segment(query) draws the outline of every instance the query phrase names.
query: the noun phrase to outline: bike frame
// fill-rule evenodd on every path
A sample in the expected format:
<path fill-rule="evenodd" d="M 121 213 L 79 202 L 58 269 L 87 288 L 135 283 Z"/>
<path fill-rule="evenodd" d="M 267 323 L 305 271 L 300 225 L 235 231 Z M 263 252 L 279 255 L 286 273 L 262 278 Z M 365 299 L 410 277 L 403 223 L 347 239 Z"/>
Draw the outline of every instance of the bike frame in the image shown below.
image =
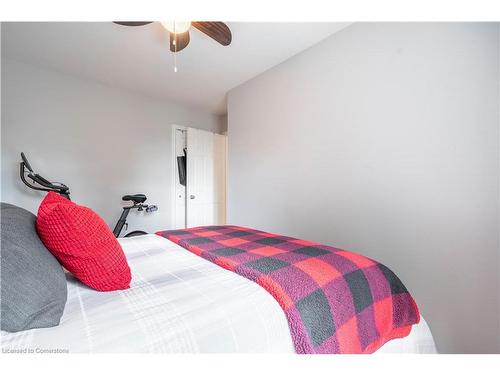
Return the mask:
<path fill-rule="evenodd" d="M 124 207 L 121 215 L 115 226 L 114 231 L 113 229 L 113 234 L 117 237 L 119 236 L 122 230 L 124 225 L 126 224 L 126 220 L 130 211 L 133 207 L 133 206 L 129 207 Z"/>
<path fill-rule="evenodd" d="M 118 238 L 123 228 L 127 223 L 126 221 L 131 209 L 135 209 L 142 210 L 144 206 L 145 207 L 148 207 L 145 205 L 139 204 L 135 204 L 132 206 L 123 207 L 123 209 L 122 213 L 113 230 L 113 234 Z M 146 232 L 141 231 L 137 231 L 135 232 L 140 232 L 144 234 L 146 234 Z"/>

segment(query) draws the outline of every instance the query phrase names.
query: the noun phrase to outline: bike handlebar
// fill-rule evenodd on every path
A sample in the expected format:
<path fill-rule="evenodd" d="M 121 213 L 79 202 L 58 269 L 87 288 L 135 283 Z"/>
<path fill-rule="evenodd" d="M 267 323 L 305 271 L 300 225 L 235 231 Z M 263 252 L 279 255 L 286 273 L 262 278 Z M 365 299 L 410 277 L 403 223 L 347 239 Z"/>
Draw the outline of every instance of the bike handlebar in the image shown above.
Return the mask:
<path fill-rule="evenodd" d="M 33 172 L 33 170 L 30 165 L 24 153 L 22 151 L 21 153 L 21 157 L 27 169 L 31 172 Z"/>
<path fill-rule="evenodd" d="M 155 205 L 150 205 L 146 208 L 146 212 L 154 212 L 158 210 L 158 207 Z"/>
<path fill-rule="evenodd" d="M 53 191 L 58 193 L 64 196 L 69 199 L 69 187 L 64 184 L 60 183 L 53 183 L 48 180 L 40 175 L 34 172 L 26 157 L 22 151 L 21 155 L 22 161 L 20 164 L 20 176 L 23 183 L 27 186 L 35 190 L 44 191 Z M 30 178 L 34 183 L 41 186 L 36 186 L 26 180 L 26 176 Z M 27 173 L 26 168 L 28 171 Z"/>

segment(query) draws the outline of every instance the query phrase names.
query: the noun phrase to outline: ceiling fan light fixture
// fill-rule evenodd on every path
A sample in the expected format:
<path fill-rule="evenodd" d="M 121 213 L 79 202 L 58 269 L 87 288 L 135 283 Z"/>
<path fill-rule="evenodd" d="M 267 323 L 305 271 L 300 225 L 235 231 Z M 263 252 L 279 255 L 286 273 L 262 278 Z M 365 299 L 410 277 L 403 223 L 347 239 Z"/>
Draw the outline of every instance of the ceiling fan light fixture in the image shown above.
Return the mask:
<path fill-rule="evenodd" d="M 187 32 L 191 26 L 191 22 L 187 21 L 169 21 L 167 22 L 161 22 L 162 26 L 170 32 L 176 34 Z"/>

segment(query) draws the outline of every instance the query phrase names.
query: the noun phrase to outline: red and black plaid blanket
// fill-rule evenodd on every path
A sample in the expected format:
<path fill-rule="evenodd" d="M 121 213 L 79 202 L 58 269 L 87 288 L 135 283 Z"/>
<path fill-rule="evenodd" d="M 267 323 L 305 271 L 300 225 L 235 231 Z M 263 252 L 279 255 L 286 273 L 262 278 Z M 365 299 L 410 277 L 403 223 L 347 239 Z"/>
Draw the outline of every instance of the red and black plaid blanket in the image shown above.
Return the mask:
<path fill-rule="evenodd" d="M 420 317 L 416 303 L 398 277 L 387 267 L 375 261 L 355 253 L 312 242 L 236 226 L 209 226 L 180 230 L 162 231 L 157 234 L 222 267 L 232 271 L 257 283 L 268 291 L 279 303 L 286 315 L 295 347 L 297 353 L 372 353 L 389 340 L 407 336 L 411 330 L 411 326 L 419 321 Z"/>

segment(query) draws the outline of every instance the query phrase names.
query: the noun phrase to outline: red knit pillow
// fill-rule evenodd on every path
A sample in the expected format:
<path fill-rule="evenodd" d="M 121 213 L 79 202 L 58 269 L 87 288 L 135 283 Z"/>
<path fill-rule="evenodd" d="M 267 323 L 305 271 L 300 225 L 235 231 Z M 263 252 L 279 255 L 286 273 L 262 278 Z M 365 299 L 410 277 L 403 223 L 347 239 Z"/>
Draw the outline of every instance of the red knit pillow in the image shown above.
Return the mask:
<path fill-rule="evenodd" d="M 101 291 L 108 291 L 124 289 L 128 289 L 131 279 L 131 273 L 125 256 L 118 242 L 105 222 L 93 211 L 86 207 L 80 206 L 53 192 L 49 192 L 44 199 L 39 207 L 36 225 L 39 237 L 52 254 L 60 261 L 63 266 L 82 282 L 92 288 Z"/>

